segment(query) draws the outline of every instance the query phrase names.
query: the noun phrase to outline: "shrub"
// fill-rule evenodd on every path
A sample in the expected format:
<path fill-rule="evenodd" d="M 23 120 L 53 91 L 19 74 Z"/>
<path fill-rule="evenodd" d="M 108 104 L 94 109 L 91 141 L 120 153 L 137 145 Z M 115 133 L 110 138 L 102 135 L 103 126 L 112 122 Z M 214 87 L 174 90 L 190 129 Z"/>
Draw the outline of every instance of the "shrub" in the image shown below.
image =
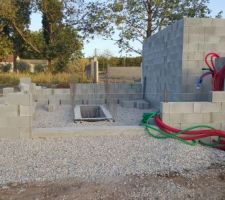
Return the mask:
<path fill-rule="evenodd" d="M 9 72 L 12 66 L 11 64 L 2 64 L 1 67 L 1 71 L 4 72 Z"/>
<path fill-rule="evenodd" d="M 45 66 L 46 65 L 40 64 L 36 64 L 34 67 L 34 71 L 38 73 L 43 72 L 44 72 Z"/>
<path fill-rule="evenodd" d="M 19 61 L 18 63 L 17 61 L 17 68 L 19 72 L 29 72 L 30 70 L 30 65 L 27 63 L 23 61 Z"/>
<path fill-rule="evenodd" d="M 69 85 L 71 82 L 75 83 L 86 83 L 90 81 L 85 78 L 83 78 L 76 74 L 68 73 L 60 73 L 54 74 L 47 72 L 49 73 L 44 72 L 40 72 L 40 73 L 33 74 L 29 73 L 0 73 L 0 85 L 7 86 L 15 86 L 19 84 L 19 79 L 22 77 L 29 77 L 31 78 L 33 83 L 35 83 L 39 85 L 50 87 L 54 86 L 61 87 L 69 87 Z"/>
<path fill-rule="evenodd" d="M 15 86 L 19 84 L 19 77 L 12 74 L 15 74 L 13 73 L 4 73 L 0 74 L 0 85 L 3 86 Z"/>

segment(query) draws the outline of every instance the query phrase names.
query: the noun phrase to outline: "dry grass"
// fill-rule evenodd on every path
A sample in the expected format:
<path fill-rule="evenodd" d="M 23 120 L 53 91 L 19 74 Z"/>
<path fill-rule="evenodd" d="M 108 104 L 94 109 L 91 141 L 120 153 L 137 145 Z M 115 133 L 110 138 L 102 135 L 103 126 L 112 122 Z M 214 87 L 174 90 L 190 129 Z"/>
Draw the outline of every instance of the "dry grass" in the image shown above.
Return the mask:
<path fill-rule="evenodd" d="M 33 82 L 39 85 L 44 85 L 48 86 L 57 85 L 63 87 L 68 87 L 70 82 L 75 82 L 84 83 L 89 82 L 86 77 L 80 76 L 74 73 L 75 74 L 67 73 L 61 73 L 55 74 L 43 72 L 44 73 L 37 73 L 33 74 L 29 73 L 0 73 L 0 85 L 4 87 L 5 86 L 15 86 L 19 84 L 19 79 L 22 77 L 31 77 L 32 81 Z"/>

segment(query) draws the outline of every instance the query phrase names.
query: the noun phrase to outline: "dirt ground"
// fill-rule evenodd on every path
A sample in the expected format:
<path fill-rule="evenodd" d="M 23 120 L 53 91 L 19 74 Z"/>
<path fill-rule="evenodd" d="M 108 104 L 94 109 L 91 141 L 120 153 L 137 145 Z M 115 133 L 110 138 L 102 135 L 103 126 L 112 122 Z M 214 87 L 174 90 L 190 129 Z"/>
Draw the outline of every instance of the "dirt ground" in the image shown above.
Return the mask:
<path fill-rule="evenodd" d="M 225 167 L 215 168 L 204 170 L 201 175 L 190 176 L 182 176 L 176 173 L 152 175 L 137 175 L 109 178 L 95 182 L 85 182 L 77 179 L 61 180 L 50 182 L 36 182 L 23 184 L 11 183 L 0 188 L 0 200 L 40 200 L 44 199 L 51 200 L 67 200 L 76 199 L 80 200 L 93 199 L 107 199 L 111 200 L 116 199 L 187 199 L 207 199 L 220 200 L 225 199 Z"/>

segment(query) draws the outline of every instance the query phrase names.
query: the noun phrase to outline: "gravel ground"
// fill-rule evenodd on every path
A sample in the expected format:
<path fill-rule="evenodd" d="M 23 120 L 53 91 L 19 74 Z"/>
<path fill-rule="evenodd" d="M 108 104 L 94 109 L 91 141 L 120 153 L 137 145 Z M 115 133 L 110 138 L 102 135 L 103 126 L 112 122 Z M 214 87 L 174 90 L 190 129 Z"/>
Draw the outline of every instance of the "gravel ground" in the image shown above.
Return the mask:
<path fill-rule="evenodd" d="M 0 200 L 4 200 L 8 199 L 13 200 L 29 200 L 33 199 L 37 200 L 69 200 L 73 199 L 80 200 L 88 200 L 105 199 L 109 200 L 122 199 L 124 200 L 129 199 L 141 199 L 166 200 L 183 199 L 188 200 L 192 199 L 205 200 L 222 200 L 225 196 L 225 168 L 212 168 L 202 171 L 201 175 L 193 178 L 189 178 L 174 174 L 167 174 L 166 176 L 156 175 L 158 176 L 147 175 L 135 176 L 133 175 L 121 177 L 117 177 L 100 182 L 89 182 L 80 180 L 76 178 L 53 181 L 39 182 L 34 182 L 22 184 L 9 184 L 1 188 L 0 189 Z"/>
<path fill-rule="evenodd" d="M 198 146 L 196 147 L 188 146 L 178 142 L 169 140 L 161 141 L 145 136 L 132 136 L 127 137 L 113 136 L 107 137 L 84 137 L 64 139 L 37 139 L 33 140 L 29 139 L 0 139 L 0 186 L 12 182 L 22 182 L 38 181 L 53 180 L 69 178 L 78 178 L 87 181 L 96 181 L 99 179 L 129 175 L 136 175 L 166 173 L 174 172 L 184 175 L 189 171 L 196 173 L 200 173 L 202 169 L 215 165 L 225 165 L 225 154 L 224 152 Z"/>
<path fill-rule="evenodd" d="M 73 118 L 74 120 L 74 115 L 72 106 L 68 105 L 64 105 L 59 107 L 56 111 L 52 112 L 48 112 L 44 107 L 37 107 L 35 115 L 36 115 L 35 119 L 33 122 L 33 127 L 36 128 L 41 128 L 62 127 L 67 127 L 100 126 L 110 126 L 131 125 L 138 125 L 141 119 L 144 112 L 151 112 L 152 110 L 150 109 L 142 110 L 134 108 L 124 108 L 120 106 L 115 105 L 109 106 L 109 110 L 114 118 L 115 122 L 102 121 L 98 122 L 90 122 L 74 123 Z"/>

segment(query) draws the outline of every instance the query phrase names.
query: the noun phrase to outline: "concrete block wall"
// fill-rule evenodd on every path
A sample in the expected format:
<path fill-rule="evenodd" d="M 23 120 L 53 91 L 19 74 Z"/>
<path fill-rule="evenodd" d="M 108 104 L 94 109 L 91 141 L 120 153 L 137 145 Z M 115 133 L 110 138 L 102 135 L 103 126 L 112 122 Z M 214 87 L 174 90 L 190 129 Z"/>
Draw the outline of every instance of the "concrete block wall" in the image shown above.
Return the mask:
<path fill-rule="evenodd" d="M 202 68 L 205 67 L 204 58 L 208 52 L 216 52 L 225 57 L 225 19 L 212 19 L 188 18 L 184 18 L 145 40 L 143 47 L 143 67 L 142 71 L 143 80 L 146 76 L 146 91 L 145 98 L 150 101 L 153 106 L 159 107 L 161 101 L 167 100 L 168 101 L 208 101 L 210 97 L 209 93 L 211 89 L 210 84 L 210 78 L 204 80 L 203 86 L 200 90 L 196 90 L 196 80 L 202 73 Z"/>
<path fill-rule="evenodd" d="M 206 66 L 204 59 L 206 55 L 210 52 L 217 52 L 221 57 L 225 56 L 225 23 L 225 19 L 213 19 L 207 18 L 209 19 L 189 18 L 184 18 L 184 30 L 182 62 L 182 91 L 186 93 L 198 93 L 202 94 L 200 99 L 193 99 L 195 100 L 199 100 L 203 101 L 208 100 L 207 97 L 210 97 L 206 94 L 211 91 L 211 86 L 210 84 L 211 80 L 211 76 L 204 80 L 202 87 L 200 91 L 196 91 L 195 86 L 196 79 L 203 73 L 202 68 Z"/>
<path fill-rule="evenodd" d="M 37 102 L 38 105 L 54 104 L 61 105 L 70 105 L 72 104 L 72 100 L 71 96 L 70 89 L 62 89 L 44 88 L 39 87 L 34 91 L 33 92 L 33 98 L 35 102 Z"/>
<path fill-rule="evenodd" d="M 125 67 L 119 66 L 121 67 L 108 67 L 107 70 L 107 74 L 108 78 L 120 78 L 132 80 L 137 80 L 141 79 L 141 68 L 140 66 L 134 67 Z"/>
<path fill-rule="evenodd" d="M 31 137 L 32 127 L 32 120 L 35 116 L 35 112 L 36 104 L 33 100 L 33 97 L 32 92 L 36 90 L 36 85 L 31 83 L 31 79 L 29 78 L 22 78 L 21 77 L 19 86 L 20 90 L 19 92 L 14 92 L 14 88 L 3 88 L 3 97 L 0 98 L 0 138 L 29 138 Z"/>
<path fill-rule="evenodd" d="M 197 125 L 208 125 L 212 126 L 217 129 L 225 130 L 225 92 L 223 91 L 221 92 L 212 92 L 212 102 L 177 102 L 161 103 L 161 106 L 162 120 L 166 123 L 172 126 L 177 128 L 182 129 Z"/>
<path fill-rule="evenodd" d="M 13 93 L 9 93 L 4 96 L 4 103 L 0 104 L 0 138 L 27 138 L 31 137 L 32 118 L 34 113 L 32 98 L 31 94 L 27 94 L 20 92 L 17 92 Z"/>
<path fill-rule="evenodd" d="M 119 103 L 123 100 L 129 100 L 142 99 L 143 94 L 142 93 L 142 85 L 140 84 L 119 83 L 112 83 L 108 84 L 74 84 L 72 87 L 73 104 L 103 104 L 111 102 L 114 103 Z"/>
<path fill-rule="evenodd" d="M 71 89 L 64 89 L 42 88 L 35 85 L 35 89 L 32 89 L 33 100 L 39 105 L 50 105 L 50 111 L 56 110 L 58 105 L 86 104 L 104 104 L 108 102 L 112 102 L 119 103 L 123 100 L 133 100 L 142 99 L 143 95 L 142 90 L 142 84 L 118 83 L 111 83 L 109 84 L 72 84 Z"/>
<path fill-rule="evenodd" d="M 178 93 L 182 91 L 180 87 L 181 83 L 182 63 L 183 35 L 183 28 L 184 22 L 182 20 L 168 27 L 147 39 L 145 40 L 143 48 L 143 53 L 142 74 L 145 85 L 145 99 L 149 100 L 153 106 L 159 106 L 164 97 L 163 93 L 165 89 L 174 93 Z"/>

